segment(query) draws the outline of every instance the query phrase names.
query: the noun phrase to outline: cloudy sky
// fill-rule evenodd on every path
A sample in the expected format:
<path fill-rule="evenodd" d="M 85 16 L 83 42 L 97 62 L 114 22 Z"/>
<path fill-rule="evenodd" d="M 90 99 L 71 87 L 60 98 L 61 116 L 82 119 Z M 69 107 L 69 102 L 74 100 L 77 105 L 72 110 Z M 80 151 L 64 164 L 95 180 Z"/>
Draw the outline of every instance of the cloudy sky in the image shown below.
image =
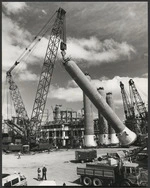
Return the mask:
<path fill-rule="evenodd" d="M 93 84 L 97 87 L 104 87 L 106 92 L 112 92 L 115 104 L 115 109 L 118 116 L 122 119 L 124 119 L 123 105 L 119 83 L 121 81 L 124 83 L 127 93 L 129 88 L 128 83 L 129 79 L 132 78 L 144 102 L 147 103 L 148 81 L 148 6 L 146 2 L 86 2 L 82 3 L 78 2 L 71 2 L 67 3 L 63 2 L 2 2 L 2 88 L 3 116 L 7 118 L 7 103 L 11 109 L 11 102 L 7 96 L 6 72 L 14 63 L 24 51 L 26 47 L 30 45 L 34 38 L 49 19 L 60 6 L 66 10 L 66 26 L 67 48 L 67 55 L 72 58 L 84 72 L 88 72 L 91 76 Z M 33 53 L 22 60 L 12 73 L 14 79 L 18 86 L 30 118 L 32 109 L 41 70 L 48 43 L 50 30 L 37 45 Z M 63 109 L 72 109 L 80 112 L 83 105 L 82 99 L 83 95 L 81 91 L 62 66 L 60 52 L 58 52 L 58 56 L 54 70 L 46 107 L 49 110 L 50 118 L 52 118 L 52 109 L 57 104 L 61 104 Z M 93 106 L 94 117 L 97 117 L 97 110 Z M 12 110 L 8 111 L 9 115 L 14 114 L 12 106 Z M 50 24 L 50 28 L 54 21 Z"/>

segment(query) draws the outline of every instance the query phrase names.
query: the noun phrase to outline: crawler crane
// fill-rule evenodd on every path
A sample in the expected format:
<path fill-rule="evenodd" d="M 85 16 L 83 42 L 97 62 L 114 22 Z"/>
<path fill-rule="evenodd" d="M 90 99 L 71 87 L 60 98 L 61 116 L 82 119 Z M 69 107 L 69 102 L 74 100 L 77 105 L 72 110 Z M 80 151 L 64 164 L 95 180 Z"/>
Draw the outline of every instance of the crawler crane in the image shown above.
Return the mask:
<path fill-rule="evenodd" d="M 9 89 L 14 106 L 17 116 L 19 120 L 23 121 L 23 123 L 18 125 L 18 126 L 9 121 L 5 121 L 12 129 L 15 125 L 15 131 L 22 131 L 22 134 L 25 135 L 27 140 L 30 145 L 34 145 L 35 143 L 39 143 L 40 140 L 41 142 L 41 124 L 44 111 L 47 99 L 47 97 L 51 81 L 55 63 L 57 55 L 59 44 L 61 49 L 62 50 L 66 50 L 65 24 L 65 16 L 66 12 L 64 9 L 60 8 L 55 12 L 57 13 L 55 21 L 52 28 L 44 61 L 37 90 L 35 99 L 31 116 L 30 120 L 28 116 L 20 93 L 18 87 L 14 81 L 11 73 L 12 71 L 20 62 L 16 61 L 14 65 L 7 72 L 7 80 L 9 84 Z M 35 39 L 37 38 L 36 36 Z"/>
<path fill-rule="evenodd" d="M 15 132 L 24 137 L 25 141 L 27 141 L 28 133 L 29 122 L 29 118 L 24 104 L 19 90 L 17 84 L 14 82 L 13 77 L 11 73 L 15 67 L 20 63 L 16 61 L 12 67 L 6 72 L 7 81 L 9 85 L 9 89 L 10 93 L 14 106 L 16 114 L 18 118 L 17 124 L 14 123 L 9 120 L 5 120 L 5 123 L 15 131 Z"/>
<path fill-rule="evenodd" d="M 60 43 L 60 40 L 62 40 L 61 44 L 61 48 L 66 50 L 65 35 L 64 31 L 65 27 L 65 23 L 64 25 L 65 19 L 65 15 L 66 11 L 61 8 L 59 8 L 57 12 L 57 16 L 52 29 L 46 53 L 42 69 L 38 86 L 34 103 L 32 112 L 31 117 L 30 123 L 32 136 L 35 137 L 37 142 L 41 141 L 40 140 L 41 135 L 40 133 L 41 127 L 41 123 L 45 106 L 47 99 L 47 97 L 51 81 L 55 63 L 57 55 L 58 48 Z"/>
<path fill-rule="evenodd" d="M 131 98 L 133 102 L 132 103 L 134 102 L 137 108 L 137 110 L 142 120 L 147 121 L 148 119 L 148 113 L 146 109 L 145 105 L 137 89 L 133 80 L 131 79 L 129 80 L 130 92 L 132 96 Z"/>
<path fill-rule="evenodd" d="M 120 84 L 121 92 L 122 96 L 124 109 L 125 117 L 126 118 L 125 121 L 126 126 L 132 130 L 138 135 L 141 134 L 141 130 L 139 126 L 139 120 L 140 119 L 136 118 L 134 105 L 133 102 L 132 104 L 130 98 L 128 96 L 126 91 L 125 90 L 124 85 L 121 81 Z"/>

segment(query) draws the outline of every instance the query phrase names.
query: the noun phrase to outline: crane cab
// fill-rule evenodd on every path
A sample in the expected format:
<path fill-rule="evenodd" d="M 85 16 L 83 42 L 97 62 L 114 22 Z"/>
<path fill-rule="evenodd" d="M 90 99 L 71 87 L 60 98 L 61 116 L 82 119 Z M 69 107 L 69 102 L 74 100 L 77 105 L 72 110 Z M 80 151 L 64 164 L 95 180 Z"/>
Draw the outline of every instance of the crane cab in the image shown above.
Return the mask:
<path fill-rule="evenodd" d="M 62 41 L 61 40 L 60 47 L 61 51 L 63 51 L 67 49 L 66 43 L 65 43 Z"/>

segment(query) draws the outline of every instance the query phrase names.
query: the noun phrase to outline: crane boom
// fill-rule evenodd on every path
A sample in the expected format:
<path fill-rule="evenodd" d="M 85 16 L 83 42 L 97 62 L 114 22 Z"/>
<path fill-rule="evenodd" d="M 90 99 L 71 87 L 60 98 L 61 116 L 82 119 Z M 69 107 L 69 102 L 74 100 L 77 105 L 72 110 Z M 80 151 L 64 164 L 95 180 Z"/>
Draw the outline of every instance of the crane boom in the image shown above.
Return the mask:
<path fill-rule="evenodd" d="M 139 114 L 141 118 L 141 119 L 146 120 L 148 119 L 148 113 L 145 106 L 143 101 L 137 89 L 133 80 L 131 78 L 129 81 L 130 91 L 133 95 L 136 106 Z"/>
<path fill-rule="evenodd" d="M 21 119 L 29 120 L 27 119 L 29 119 L 28 116 L 27 112 L 25 108 L 25 105 L 24 104 L 19 90 L 18 87 L 14 81 L 12 77 L 13 76 L 9 74 L 9 77 L 7 74 L 7 78 L 9 85 L 9 89 L 14 105 L 15 110 L 18 118 Z"/>
<path fill-rule="evenodd" d="M 63 35 L 64 29 L 64 25 L 65 15 L 66 11 L 61 8 L 59 8 L 57 12 L 56 20 L 55 20 L 51 33 L 46 52 L 42 69 L 38 86 L 35 99 L 31 116 L 31 120 L 30 123 L 32 131 L 32 135 L 36 135 L 36 137 L 39 137 L 39 132 L 41 127 L 41 123 L 44 111 L 48 93 L 51 81 L 53 71 L 56 58 L 60 40 L 65 38 Z M 61 43 L 61 48 L 66 48 L 65 44 L 65 40 L 64 43 Z"/>
<path fill-rule="evenodd" d="M 126 119 L 133 119 L 135 117 L 134 108 L 130 103 L 129 100 L 128 96 L 124 88 L 124 84 L 121 82 L 120 81 L 120 85 L 122 96 L 123 102 L 125 117 L 126 115 Z"/>
<path fill-rule="evenodd" d="M 29 125 L 29 118 L 24 104 L 19 90 L 18 87 L 14 81 L 12 76 L 11 73 L 11 71 L 14 69 L 10 69 L 7 73 L 7 80 L 9 84 L 9 89 L 10 93 L 13 103 L 18 120 L 17 125 L 11 122 L 7 123 L 7 125 L 11 127 L 14 130 L 25 138 L 25 140 L 27 140 Z M 19 129 L 20 127 L 20 131 Z M 21 134 L 20 132 L 21 130 Z"/>
<path fill-rule="evenodd" d="M 24 104 L 19 90 L 18 87 L 14 81 L 11 73 L 13 70 L 20 62 L 16 61 L 12 67 L 6 72 L 6 75 L 7 81 L 9 85 L 9 89 L 12 100 L 14 105 L 15 111 L 17 115 L 19 121 L 19 125 L 24 131 L 25 132 L 26 132 L 29 120 L 29 118 Z"/>

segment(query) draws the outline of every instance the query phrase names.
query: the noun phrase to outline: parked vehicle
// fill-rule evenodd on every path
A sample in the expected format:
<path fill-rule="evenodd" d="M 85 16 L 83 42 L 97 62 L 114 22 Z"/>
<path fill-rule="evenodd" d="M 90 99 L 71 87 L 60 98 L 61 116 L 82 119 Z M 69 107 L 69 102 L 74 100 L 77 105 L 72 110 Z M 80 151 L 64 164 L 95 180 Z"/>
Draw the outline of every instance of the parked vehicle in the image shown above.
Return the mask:
<path fill-rule="evenodd" d="M 93 161 L 96 157 L 97 159 L 97 150 L 83 150 L 81 151 L 75 151 L 75 160 L 84 163 L 82 162 Z"/>
<path fill-rule="evenodd" d="M 21 144 L 14 144 L 12 143 L 8 145 L 8 150 L 14 152 L 18 151 L 22 151 L 23 145 Z"/>
<path fill-rule="evenodd" d="M 27 186 L 27 181 L 25 176 L 19 173 L 18 174 L 14 173 L 16 174 L 2 174 L 2 186 L 6 187 L 17 186 Z"/>
<path fill-rule="evenodd" d="M 97 186 L 144 186 L 148 185 L 148 173 L 144 173 L 146 172 L 141 168 L 140 169 L 137 163 L 134 163 L 126 162 L 121 165 L 112 165 L 100 163 L 94 164 L 96 163 L 90 164 L 86 164 L 86 168 L 78 168 L 77 166 L 77 175 L 80 175 L 80 181 L 83 185 L 88 186 L 92 186 L 90 185 Z"/>

